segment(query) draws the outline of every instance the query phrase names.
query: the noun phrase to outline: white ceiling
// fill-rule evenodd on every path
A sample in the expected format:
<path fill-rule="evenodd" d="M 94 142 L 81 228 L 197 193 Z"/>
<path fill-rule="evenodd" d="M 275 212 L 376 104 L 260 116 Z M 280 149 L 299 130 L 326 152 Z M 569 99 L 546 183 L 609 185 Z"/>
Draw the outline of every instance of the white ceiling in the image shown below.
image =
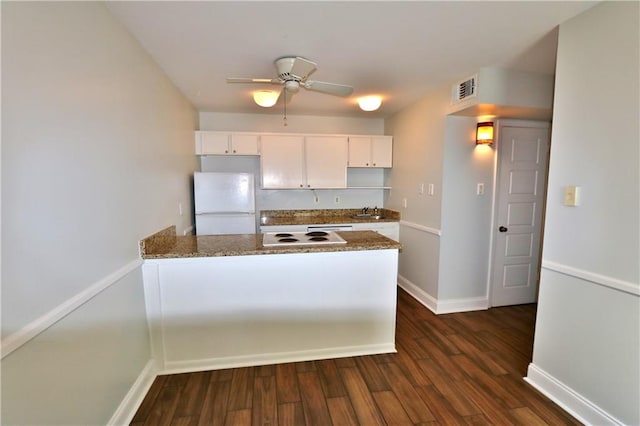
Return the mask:
<path fill-rule="evenodd" d="M 199 111 L 283 114 L 281 104 L 267 110 L 252 102 L 251 91 L 259 89 L 280 88 L 272 85 L 226 83 L 225 77 L 277 77 L 272 61 L 283 56 L 301 56 L 317 63 L 319 67 L 310 79 L 352 85 L 355 92 L 348 99 L 300 89 L 288 106 L 288 114 L 382 118 L 391 115 L 428 94 L 431 90 L 451 84 L 476 72 L 481 67 L 503 67 L 552 74 L 554 69 L 558 25 L 596 4 L 582 1 L 421 2 L 377 1 L 318 2 L 176 1 L 109 1 L 106 5 L 138 40 Z M 372 113 L 361 112 L 356 105 L 356 97 L 379 93 L 384 99 L 381 109 Z"/>

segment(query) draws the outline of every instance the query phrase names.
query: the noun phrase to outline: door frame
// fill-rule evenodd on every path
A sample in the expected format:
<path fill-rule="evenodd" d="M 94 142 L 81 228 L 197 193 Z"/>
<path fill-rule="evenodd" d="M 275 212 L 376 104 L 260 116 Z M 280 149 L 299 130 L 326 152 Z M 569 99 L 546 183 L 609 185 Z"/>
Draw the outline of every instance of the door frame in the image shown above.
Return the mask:
<path fill-rule="evenodd" d="M 501 147 L 500 143 L 501 129 L 505 127 L 547 128 L 549 132 L 549 139 L 547 157 L 545 180 L 543 186 L 542 207 L 542 213 L 540 225 L 540 240 L 538 248 L 540 252 L 538 263 L 538 281 L 536 284 L 536 295 L 539 291 L 540 273 L 542 258 L 542 250 L 544 238 L 547 194 L 549 174 L 549 167 L 551 144 L 551 136 L 552 124 L 550 120 L 544 121 L 538 120 L 516 119 L 498 119 L 494 121 L 494 141 L 493 145 L 494 151 L 493 186 L 491 216 L 491 226 L 490 230 L 488 266 L 486 295 L 489 309 L 494 306 L 493 299 L 493 290 L 494 268 L 496 241 L 495 240 L 496 233 L 495 231 L 499 225 L 497 216 L 500 199 L 500 194 L 497 192 L 500 187 L 500 165 Z"/>

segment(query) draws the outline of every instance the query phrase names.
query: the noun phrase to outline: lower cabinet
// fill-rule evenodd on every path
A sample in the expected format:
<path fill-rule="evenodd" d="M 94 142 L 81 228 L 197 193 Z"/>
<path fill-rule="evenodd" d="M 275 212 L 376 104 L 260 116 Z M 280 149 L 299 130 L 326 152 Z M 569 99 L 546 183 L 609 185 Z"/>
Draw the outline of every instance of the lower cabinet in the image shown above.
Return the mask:
<path fill-rule="evenodd" d="M 359 223 L 353 224 L 353 230 L 372 230 L 381 234 L 391 239 L 399 242 L 399 222 L 377 222 L 375 223 Z"/>

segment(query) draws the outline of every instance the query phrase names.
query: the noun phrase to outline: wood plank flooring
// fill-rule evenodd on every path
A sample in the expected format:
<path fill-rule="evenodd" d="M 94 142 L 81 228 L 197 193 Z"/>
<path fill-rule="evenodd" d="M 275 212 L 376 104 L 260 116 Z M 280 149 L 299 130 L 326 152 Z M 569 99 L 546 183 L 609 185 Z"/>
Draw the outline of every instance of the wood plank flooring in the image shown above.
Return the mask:
<path fill-rule="evenodd" d="M 132 421 L 132 426 L 153 425 L 197 426 L 210 425 L 454 425 L 518 424 L 525 425 L 581 425 L 578 422 L 523 381 L 527 366 L 531 359 L 536 305 L 526 305 L 436 316 L 399 288 L 396 339 L 397 353 L 231 369 L 172 375 L 158 376 Z"/>

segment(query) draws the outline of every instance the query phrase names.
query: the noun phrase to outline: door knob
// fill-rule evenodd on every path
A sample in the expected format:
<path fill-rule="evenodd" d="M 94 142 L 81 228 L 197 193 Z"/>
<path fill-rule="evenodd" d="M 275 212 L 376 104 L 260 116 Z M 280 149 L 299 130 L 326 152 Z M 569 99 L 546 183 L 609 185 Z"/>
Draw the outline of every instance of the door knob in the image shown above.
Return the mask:
<path fill-rule="evenodd" d="M 509 229 L 503 226 L 500 226 L 499 228 L 499 232 L 507 232 L 508 230 Z"/>

